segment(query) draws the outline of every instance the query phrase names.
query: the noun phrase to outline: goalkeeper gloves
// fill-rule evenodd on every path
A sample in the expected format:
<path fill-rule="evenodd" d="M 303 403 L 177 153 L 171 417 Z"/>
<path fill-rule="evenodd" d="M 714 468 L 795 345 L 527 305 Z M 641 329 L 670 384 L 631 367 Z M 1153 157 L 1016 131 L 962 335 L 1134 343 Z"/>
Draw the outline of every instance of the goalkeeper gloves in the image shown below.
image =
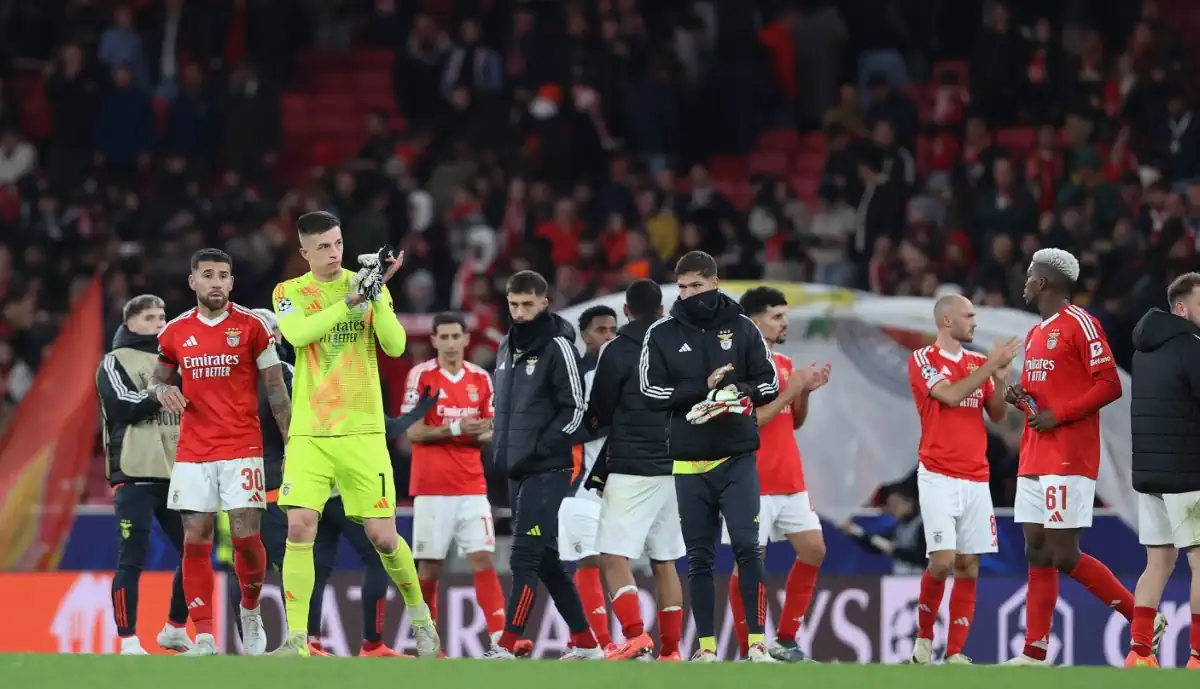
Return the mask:
<path fill-rule="evenodd" d="M 388 260 L 394 257 L 394 249 L 389 245 L 383 247 L 374 254 L 365 254 L 358 256 L 358 262 L 362 267 L 355 276 L 352 282 L 353 288 L 360 293 L 369 301 L 374 301 L 380 296 L 384 284 L 383 275 L 387 268 Z"/>
<path fill-rule="evenodd" d="M 714 389 L 709 392 L 705 399 L 693 406 L 685 417 L 688 422 L 696 425 L 703 424 L 721 415 L 731 413 L 745 415 L 751 415 L 754 409 L 752 401 L 732 387 Z"/>

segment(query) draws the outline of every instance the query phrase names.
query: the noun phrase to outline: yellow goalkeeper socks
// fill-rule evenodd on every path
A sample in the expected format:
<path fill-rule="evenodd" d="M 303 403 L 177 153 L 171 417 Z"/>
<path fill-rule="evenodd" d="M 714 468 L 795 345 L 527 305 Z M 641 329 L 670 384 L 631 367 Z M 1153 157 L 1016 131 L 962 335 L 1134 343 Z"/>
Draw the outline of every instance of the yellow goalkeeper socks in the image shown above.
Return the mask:
<path fill-rule="evenodd" d="M 311 598 L 315 583 L 313 543 L 297 543 L 287 540 L 282 570 L 282 581 L 289 634 L 293 636 L 303 633 L 307 634 L 307 629 Z"/>
<path fill-rule="evenodd" d="M 397 548 L 391 553 L 378 552 L 384 568 L 399 589 L 411 616 L 419 615 L 421 610 L 425 610 L 425 616 L 415 619 L 425 619 L 429 614 L 423 600 L 415 563 L 411 549 L 403 537 L 397 535 Z"/>

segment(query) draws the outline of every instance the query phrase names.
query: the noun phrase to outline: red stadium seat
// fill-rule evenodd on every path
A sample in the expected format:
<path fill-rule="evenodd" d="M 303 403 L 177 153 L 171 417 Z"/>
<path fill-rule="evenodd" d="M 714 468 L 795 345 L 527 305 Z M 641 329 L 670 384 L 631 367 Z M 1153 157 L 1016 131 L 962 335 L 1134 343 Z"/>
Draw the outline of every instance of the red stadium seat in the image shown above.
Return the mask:
<path fill-rule="evenodd" d="M 824 134 L 820 132 L 813 132 L 800 137 L 799 144 L 799 150 L 804 152 L 813 153 L 819 153 L 824 155 L 827 145 L 826 139 Z"/>
<path fill-rule="evenodd" d="M 1037 129 L 1032 127 L 1011 127 L 998 130 L 996 134 L 996 141 L 999 146 L 1006 148 L 1016 154 L 1023 154 L 1033 149 L 1036 143 Z"/>
<path fill-rule="evenodd" d="M 753 174 L 764 174 L 776 176 L 785 176 L 791 170 L 787 154 L 780 151 L 765 151 L 752 155 L 749 159 L 749 171 Z"/>
<path fill-rule="evenodd" d="M 732 179 L 745 178 L 748 174 L 748 166 L 745 156 L 715 156 L 708 161 L 709 172 L 712 177 L 718 179 Z"/>
<path fill-rule="evenodd" d="M 799 149 L 799 134 L 793 130 L 768 130 L 761 135 L 757 144 L 757 150 L 761 152 L 775 151 L 786 153 L 792 153 Z"/>
<path fill-rule="evenodd" d="M 826 157 L 824 153 L 818 153 L 804 152 L 796 156 L 793 168 L 793 173 L 808 175 L 815 174 L 819 175 L 824 167 Z"/>
<path fill-rule="evenodd" d="M 381 69 L 390 74 L 394 59 L 393 51 L 387 50 L 364 49 L 359 49 L 350 54 L 349 64 L 357 71 L 360 70 Z"/>

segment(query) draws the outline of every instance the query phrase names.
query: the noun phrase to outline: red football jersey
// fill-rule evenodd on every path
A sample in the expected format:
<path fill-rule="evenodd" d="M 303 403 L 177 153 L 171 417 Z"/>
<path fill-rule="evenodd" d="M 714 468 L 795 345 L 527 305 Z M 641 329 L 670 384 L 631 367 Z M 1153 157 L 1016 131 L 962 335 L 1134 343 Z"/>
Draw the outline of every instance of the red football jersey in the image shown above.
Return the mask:
<path fill-rule="evenodd" d="M 195 307 L 169 322 L 158 337 L 160 360 L 177 368 L 182 380 L 181 390 L 188 403 L 182 415 L 176 462 L 205 462 L 263 456 L 262 439 L 258 413 L 258 371 L 280 363 L 271 331 L 263 320 L 246 308 L 230 303 L 226 311 L 217 319 L 204 318 Z"/>
<path fill-rule="evenodd" d="M 987 402 L 995 393 L 994 380 L 989 377 L 984 384 L 956 406 L 947 406 L 930 395 L 930 390 L 942 381 L 953 383 L 963 379 L 983 365 L 987 357 L 964 349 L 954 355 L 934 346 L 927 346 L 914 351 L 908 362 L 908 375 L 921 425 L 921 437 L 918 450 L 918 460 L 928 471 L 955 478 L 984 482 L 989 481 L 989 464 L 986 456 L 987 436 L 983 413 Z"/>
<path fill-rule="evenodd" d="M 806 490 L 802 462 L 795 435 L 793 410 L 790 403 L 775 417 L 760 429 L 760 448 L 757 454 L 757 463 L 760 480 L 760 492 L 764 495 L 788 495 Z M 785 389 L 794 369 L 793 361 L 784 354 L 773 353 L 773 358 L 779 377 L 780 390 Z"/>
<path fill-rule="evenodd" d="M 409 413 L 418 402 L 422 390 L 427 386 L 438 394 L 438 404 L 422 419 L 427 426 L 446 426 L 455 421 L 494 417 L 494 393 L 491 379 L 487 371 L 467 361 L 457 374 L 451 374 L 439 366 L 434 359 L 415 366 L 409 373 L 406 384 L 403 412 Z M 410 495 L 479 495 L 487 492 L 479 446 L 465 438 L 425 444 L 413 443 Z"/>
<path fill-rule="evenodd" d="M 1026 338 L 1022 385 L 1039 409 L 1053 411 L 1086 393 L 1092 387 L 1094 375 L 1116 367 L 1105 333 L 1095 319 L 1081 307 L 1068 305 L 1030 331 Z M 1100 435 L 1099 414 L 1095 413 L 1078 421 L 1064 424 L 1044 433 L 1035 432 L 1026 425 L 1022 433 L 1019 464 L 1019 476 L 1058 475 L 1076 475 L 1097 479 L 1100 462 Z"/>

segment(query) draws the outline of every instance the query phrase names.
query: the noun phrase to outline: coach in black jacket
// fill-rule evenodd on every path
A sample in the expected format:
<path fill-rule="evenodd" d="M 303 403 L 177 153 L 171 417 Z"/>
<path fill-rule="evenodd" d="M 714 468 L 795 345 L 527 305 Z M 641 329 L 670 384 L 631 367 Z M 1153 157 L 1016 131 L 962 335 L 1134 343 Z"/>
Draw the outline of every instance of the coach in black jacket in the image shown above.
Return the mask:
<path fill-rule="evenodd" d="M 119 528 L 117 569 L 112 581 L 113 612 L 121 642 L 121 654 L 145 655 L 136 635 L 139 581 L 147 556 L 153 522 L 157 521 L 176 549 L 181 552 L 183 531 L 180 514 L 167 508 L 167 494 L 179 433 L 180 415 L 168 412 L 145 390 L 157 361 L 157 335 L 166 325 L 164 301 L 154 295 L 140 295 L 130 300 L 123 308 L 123 321 L 114 338 L 112 351 L 105 355 L 95 377 L 100 399 L 106 460 L 105 474 L 113 488 L 114 511 Z M 188 611 L 182 588 L 181 570 L 176 569 L 172 592 L 168 626 L 159 634 L 158 643 L 177 651 L 185 651 L 192 645 L 186 634 Z"/>
<path fill-rule="evenodd" d="M 1190 273 L 1177 278 L 1167 291 L 1172 312 L 1153 309 L 1146 313 L 1134 329 L 1131 398 L 1132 470 L 1133 487 L 1140 493 L 1159 494 L 1176 494 L 1200 491 L 1200 326 L 1200 274 Z"/>
<path fill-rule="evenodd" d="M 499 346 L 495 376 L 495 414 L 493 429 L 494 462 L 505 468 L 512 483 L 510 502 L 513 510 L 512 581 L 505 631 L 491 657 L 509 657 L 521 636 L 536 595 L 538 579 L 542 580 L 571 631 L 574 648 L 570 653 L 580 658 L 603 657 L 603 651 L 597 648 L 576 588 L 559 558 L 557 540 L 559 507 L 570 489 L 574 438 L 581 426 L 586 407 L 573 326 L 548 310 L 547 283 L 539 273 L 521 270 L 509 279 L 506 291 L 512 327 Z"/>
<path fill-rule="evenodd" d="M 764 603 L 757 595 L 763 574 L 758 537 L 759 483 L 754 453 L 759 448 L 759 431 L 754 414 L 727 413 L 695 426 L 686 419 L 689 410 L 716 388 L 732 389 L 748 398 L 754 408 L 770 403 L 778 394 L 778 378 L 770 351 L 756 325 L 743 312 L 739 305 L 719 291 L 716 260 L 702 251 L 686 253 L 675 266 L 680 295 L 669 315 L 649 327 L 640 353 L 639 385 L 649 408 L 668 412 L 668 448 L 673 460 L 680 516 L 689 562 L 689 587 L 702 656 L 715 651 L 713 619 L 715 596 L 712 572 L 720 516 L 724 516 L 738 568 L 741 594 L 749 617 L 751 661 L 771 662 L 763 642 Z"/>

